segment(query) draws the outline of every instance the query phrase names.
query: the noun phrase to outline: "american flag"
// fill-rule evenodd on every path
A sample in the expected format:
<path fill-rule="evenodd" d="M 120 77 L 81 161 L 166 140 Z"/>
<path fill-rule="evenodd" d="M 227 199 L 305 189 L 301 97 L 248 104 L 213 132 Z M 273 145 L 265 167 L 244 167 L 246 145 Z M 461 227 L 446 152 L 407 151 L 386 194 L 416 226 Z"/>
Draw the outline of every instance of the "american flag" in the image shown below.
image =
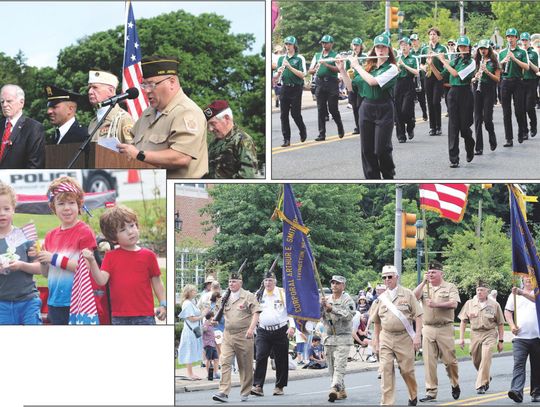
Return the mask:
<path fill-rule="evenodd" d="M 142 74 L 141 61 L 142 57 L 139 40 L 136 28 L 135 19 L 131 3 L 129 0 L 126 5 L 127 13 L 126 12 L 125 35 L 124 60 L 123 65 L 122 91 L 124 92 L 129 88 L 133 87 L 139 89 L 139 95 L 137 99 L 127 100 L 127 104 L 128 110 L 133 119 L 137 120 L 148 106 L 148 101 L 146 93 L 141 89 L 140 85 L 142 81 Z"/>
<path fill-rule="evenodd" d="M 99 321 L 97 308 L 91 281 L 90 276 L 90 271 L 84 258 L 81 253 L 79 257 L 73 283 L 71 297 L 69 323 L 71 325 L 98 325 Z"/>
<path fill-rule="evenodd" d="M 460 222 L 464 214 L 467 202 L 469 185 L 465 184 L 420 184 L 420 207 L 425 209 L 434 211 L 438 213 L 443 217 L 450 219 L 455 222 Z"/>
<path fill-rule="evenodd" d="M 23 233 L 25 237 L 28 241 L 36 241 L 38 238 L 37 230 L 35 224 L 33 223 L 28 223 L 21 228 Z"/>

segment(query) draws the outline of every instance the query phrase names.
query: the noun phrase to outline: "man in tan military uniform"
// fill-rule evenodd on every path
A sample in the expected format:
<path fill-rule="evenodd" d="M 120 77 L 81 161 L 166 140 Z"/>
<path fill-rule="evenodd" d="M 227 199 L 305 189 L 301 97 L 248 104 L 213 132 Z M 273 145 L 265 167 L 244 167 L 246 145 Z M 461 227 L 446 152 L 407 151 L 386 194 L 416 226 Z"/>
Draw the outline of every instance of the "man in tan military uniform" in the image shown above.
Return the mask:
<path fill-rule="evenodd" d="M 473 363 L 478 372 L 475 386 L 478 394 L 485 394 L 489 387 L 490 379 L 490 369 L 492 357 L 492 349 L 497 343 L 497 348 L 500 353 L 503 349 L 504 335 L 504 316 L 500 305 L 495 301 L 487 297 L 489 292 L 488 287 L 485 283 L 479 282 L 476 289 L 476 297 L 466 302 L 458 316 L 461 320 L 460 327 L 460 346 L 463 349 L 465 343 L 464 338 L 467 322 L 470 321 L 471 325 L 471 343 L 470 350 Z"/>
<path fill-rule="evenodd" d="M 109 108 L 109 106 L 99 107 L 99 103 L 116 95 L 116 89 L 119 82 L 117 77 L 111 73 L 103 71 L 92 70 L 89 72 L 88 87 L 88 96 L 90 104 L 96 109 L 96 116 L 90 122 L 88 129 L 90 134 L 95 131 L 91 142 L 97 142 L 102 138 L 114 137 L 121 143 L 130 143 L 132 139 L 130 132 L 134 122 L 131 116 L 117 104 L 114 106 L 104 120 L 100 127 L 96 130 L 97 125 Z"/>
<path fill-rule="evenodd" d="M 241 386 L 240 392 L 242 401 L 247 401 L 253 382 L 254 335 L 261 310 L 255 295 L 246 290 L 242 289 L 242 276 L 236 272 L 232 272 L 229 278 L 229 288 L 231 293 L 224 307 L 225 328 L 221 348 L 221 355 L 220 362 L 222 370 L 218 393 L 213 396 L 214 401 L 227 402 L 231 387 L 231 368 L 235 355 L 237 361 Z"/>
<path fill-rule="evenodd" d="M 454 284 L 444 281 L 442 265 L 436 261 L 431 261 L 423 281 L 415 288 L 414 293 L 417 299 L 421 300 L 423 307 L 423 323 L 422 334 L 423 338 L 422 345 L 425 370 L 425 378 L 426 396 L 419 402 L 436 401 L 438 384 L 437 371 L 437 364 L 439 356 L 445 365 L 452 388 L 452 395 L 454 399 L 459 399 L 460 393 L 458 370 L 458 363 L 455 352 L 454 329 L 454 311 L 460 301 L 458 290 Z"/>
<path fill-rule="evenodd" d="M 133 145 L 122 144 L 118 146 L 120 152 L 126 154 L 132 159 L 136 159 L 168 170 L 166 175 L 170 178 L 202 178 L 208 171 L 208 158 L 206 120 L 204 113 L 182 90 L 177 74 L 179 61 L 170 57 L 153 56 L 142 60 L 142 67 L 144 80 L 140 87 L 146 92 L 150 105 L 135 124 L 131 131 L 133 138 Z"/>
<path fill-rule="evenodd" d="M 322 320 L 324 324 L 325 330 L 328 334 L 324 341 L 330 375 L 332 379 L 331 389 L 329 393 L 329 401 L 333 402 L 337 400 L 345 399 L 347 396 L 344 383 L 344 377 L 346 370 L 347 359 L 352 343 L 352 338 L 351 334 L 352 322 L 355 312 L 355 304 L 350 295 L 344 292 L 346 280 L 343 276 L 333 275 L 331 282 L 332 295 L 327 298 L 323 296 L 321 299 Z"/>
<path fill-rule="evenodd" d="M 419 350 L 421 343 L 422 311 L 418 301 L 411 290 L 398 285 L 398 275 L 396 267 L 392 265 L 383 266 L 382 277 L 387 289 L 379 298 L 373 311 L 374 335 L 372 345 L 379 354 L 382 369 L 381 392 L 381 405 L 395 405 L 395 378 L 394 359 L 396 359 L 402 376 L 408 389 L 409 398 L 408 405 L 413 406 L 417 404 L 417 385 L 414 368 L 415 352 Z M 411 325 L 416 322 L 416 333 Z"/>

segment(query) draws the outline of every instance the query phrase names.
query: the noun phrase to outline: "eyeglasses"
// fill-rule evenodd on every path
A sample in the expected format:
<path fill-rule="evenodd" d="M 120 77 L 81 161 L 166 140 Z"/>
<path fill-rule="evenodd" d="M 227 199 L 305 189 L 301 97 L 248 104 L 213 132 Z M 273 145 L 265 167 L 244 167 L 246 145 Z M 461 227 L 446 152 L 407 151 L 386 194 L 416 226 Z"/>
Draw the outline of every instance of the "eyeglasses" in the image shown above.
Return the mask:
<path fill-rule="evenodd" d="M 394 277 L 392 276 L 382 276 L 383 281 L 384 280 L 388 279 L 392 279 Z"/>
<path fill-rule="evenodd" d="M 140 85 L 143 90 L 154 90 L 157 86 L 158 85 L 167 80 L 172 78 L 172 76 L 159 81 L 154 83 L 155 82 L 151 82 L 143 83 Z"/>

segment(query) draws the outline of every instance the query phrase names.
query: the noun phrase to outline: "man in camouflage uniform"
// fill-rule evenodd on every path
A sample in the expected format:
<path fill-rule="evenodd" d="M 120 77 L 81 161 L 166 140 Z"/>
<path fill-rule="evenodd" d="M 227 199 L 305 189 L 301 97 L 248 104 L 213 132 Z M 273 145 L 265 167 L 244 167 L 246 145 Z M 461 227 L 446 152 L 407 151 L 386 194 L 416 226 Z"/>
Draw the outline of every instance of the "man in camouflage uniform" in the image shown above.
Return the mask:
<path fill-rule="evenodd" d="M 232 111 L 227 101 L 223 100 L 215 100 L 203 110 L 207 120 L 208 131 L 214 134 L 214 139 L 210 141 L 208 150 L 209 160 L 209 172 L 206 178 L 223 178 L 227 179 L 250 178 L 254 178 L 257 167 L 257 163 L 256 148 L 252 138 L 246 133 L 234 124 Z"/>
<path fill-rule="evenodd" d="M 347 359 L 352 343 L 351 328 L 352 330 L 352 320 L 355 313 L 355 304 L 350 295 L 344 292 L 346 279 L 341 276 L 333 275 L 331 282 L 332 295 L 327 298 L 323 296 L 321 299 L 322 315 L 325 330 L 328 334 L 324 341 L 327 356 L 329 371 L 332 381 L 331 389 L 328 396 L 330 402 L 347 398 L 344 382 L 344 377 L 346 370 Z"/>
<path fill-rule="evenodd" d="M 117 104 L 111 110 L 99 128 L 95 130 L 98 123 L 105 114 L 109 108 L 108 106 L 103 107 L 99 107 L 99 103 L 116 95 L 116 89 L 119 82 L 117 77 L 111 73 L 103 71 L 89 70 L 88 89 L 88 96 L 90 104 L 96 109 L 96 116 L 90 122 L 88 129 L 89 133 L 95 132 L 91 142 L 97 142 L 102 138 L 115 137 L 122 143 L 130 143 L 132 139 L 130 132 L 134 122 L 131 116 Z"/>

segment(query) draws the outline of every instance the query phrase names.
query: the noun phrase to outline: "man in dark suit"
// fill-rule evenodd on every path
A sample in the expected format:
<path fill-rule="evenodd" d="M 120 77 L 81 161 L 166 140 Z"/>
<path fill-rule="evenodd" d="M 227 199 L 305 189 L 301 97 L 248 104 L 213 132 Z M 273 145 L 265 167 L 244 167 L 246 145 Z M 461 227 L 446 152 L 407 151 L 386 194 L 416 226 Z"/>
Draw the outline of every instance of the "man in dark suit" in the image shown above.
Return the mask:
<path fill-rule="evenodd" d="M 0 102 L 3 116 L 0 120 L 0 132 L 2 132 L 2 137 L 0 147 L 0 169 L 19 169 L 44 168 L 45 162 L 45 138 L 44 129 L 41 123 L 23 115 L 23 110 L 25 99 L 24 90 L 16 85 L 9 84 L 3 86 L 0 92 Z"/>
<path fill-rule="evenodd" d="M 63 89 L 57 87 L 53 85 L 47 85 L 45 89 L 47 96 L 47 114 L 52 124 L 56 126 L 55 133 L 51 144 L 82 143 L 88 136 L 87 128 L 79 124 L 75 117 L 77 109 L 77 104 L 81 99 L 82 95 Z"/>

